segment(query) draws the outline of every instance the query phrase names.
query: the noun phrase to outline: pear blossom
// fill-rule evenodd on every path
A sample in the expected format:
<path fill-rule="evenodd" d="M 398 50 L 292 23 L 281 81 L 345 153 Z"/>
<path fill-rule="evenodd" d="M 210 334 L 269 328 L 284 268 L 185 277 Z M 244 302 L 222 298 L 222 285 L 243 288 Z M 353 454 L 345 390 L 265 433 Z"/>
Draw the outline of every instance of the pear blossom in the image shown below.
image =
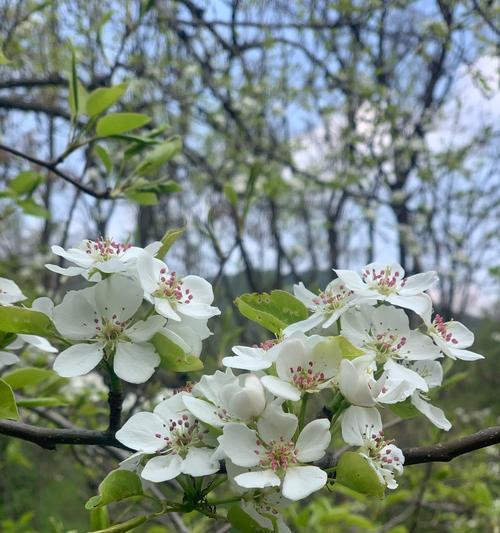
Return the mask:
<path fill-rule="evenodd" d="M 0 305 L 8 305 L 22 301 L 26 299 L 26 297 L 18 286 L 15 282 L 11 280 L 6 278 L 0 277 Z"/>
<path fill-rule="evenodd" d="M 409 309 L 422 316 L 431 308 L 432 302 L 429 296 L 423 293 L 432 286 L 438 279 L 436 271 L 431 271 L 406 277 L 404 269 L 397 263 L 392 264 L 370 263 L 363 268 L 361 277 L 356 271 L 338 269 L 334 270 L 340 279 L 344 282 L 346 287 L 357 295 L 374 298 L 380 301 L 385 301 L 397 306 Z"/>
<path fill-rule="evenodd" d="M 213 458 L 214 450 L 210 446 L 209 430 L 186 410 L 183 401 L 187 394 L 179 393 L 159 403 L 152 412 L 140 412 L 132 416 L 116 434 L 117 440 L 126 446 L 139 452 L 144 456 L 154 456 L 147 460 L 140 474 L 143 479 L 154 482 L 160 482 L 172 479 L 182 473 L 196 477 L 209 475 L 218 471 L 220 467 L 219 462 Z"/>
<path fill-rule="evenodd" d="M 184 316 L 182 322 L 169 321 L 167 325 L 160 330 L 160 333 L 168 338 L 183 349 L 185 353 L 199 357 L 201 353 L 203 340 L 204 340 L 213 334 L 207 326 L 207 319 L 197 319 Z"/>
<path fill-rule="evenodd" d="M 380 413 L 374 408 L 351 406 L 343 413 L 341 425 L 342 437 L 347 444 L 359 447 L 358 453 L 364 457 L 376 473 L 381 484 L 392 490 L 398 486 L 393 474 L 402 474 L 404 461 L 404 455 L 398 447 L 385 440 Z"/>
<path fill-rule="evenodd" d="M 316 295 L 306 288 L 302 282 L 294 285 L 294 295 L 313 313 L 308 318 L 290 325 L 285 328 L 284 333 L 285 337 L 297 331 L 306 332 L 321 325 L 324 328 L 328 328 L 333 324 L 350 308 L 358 303 L 371 301 L 370 299 L 357 294 L 351 289 L 340 279 L 335 279 L 328 284 L 325 290 Z M 374 304 L 377 301 L 372 299 Z"/>
<path fill-rule="evenodd" d="M 76 341 L 84 341 L 71 346 L 59 354 L 54 363 L 54 370 L 63 377 L 70 377 L 84 375 L 96 367 L 104 357 L 112 364 L 117 377 L 132 383 L 141 383 L 150 378 L 160 360 L 152 344 L 147 342 L 165 324 L 165 319 L 155 314 L 145 320 L 136 321 L 132 318 L 141 305 L 143 298 L 143 291 L 130 279 L 117 274 L 99 282 L 92 287 L 78 291 L 68 291 L 61 304 L 54 308 L 54 323 L 58 331 L 67 338 Z"/>
<path fill-rule="evenodd" d="M 236 476 L 233 480 L 242 488 L 253 488 L 280 487 L 284 497 L 293 501 L 299 500 L 322 488 L 327 483 L 327 474 L 318 467 L 304 464 L 322 459 L 330 442 L 330 422 L 326 419 L 317 419 L 306 425 L 294 443 L 293 437 L 299 421 L 295 415 L 284 412 L 276 403 L 271 403 L 257 422 L 257 430 L 253 430 L 241 423 L 229 423 L 224 426 L 223 435 L 218 438 L 222 452 L 236 465 L 251 469 Z"/>
<path fill-rule="evenodd" d="M 11 352 L 0 350 L 0 369 L 1 369 L 5 366 L 11 365 L 16 363 L 19 361 L 19 357 Z"/>
<path fill-rule="evenodd" d="M 229 356 L 222 359 L 223 365 L 227 367 L 247 370 L 252 371 L 257 371 L 266 369 L 270 367 L 275 363 L 282 346 L 278 339 L 271 339 L 254 346 L 235 346 L 231 349 L 236 356 Z"/>
<path fill-rule="evenodd" d="M 437 313 L 432 321 L 430 312 L 423 317 L 428 329 L 428 333 L 435 343 L 444 354 L 453 359 L 459 359 L 469 361 L 483 359 L 483 356 L 474 352 L 464 349 L 471 346 L 474 342 L 474 334 L 465 326 L 461 323 L 453 320 L 447 322 Z"/>
<path fill-rule="evenodd" d="M 439 351 L 427 336 L 417 331 L 410 330 L 408 317 L 403 310 L 387 306 L 374 307 L 363 305 L 356 310 L 352 310 L 345 314 L 342 323 L 342 334 L 346 337 L 356 346 L 365 351 L 378 365 L 382 365 L 390 380 L 399 382 L 405 381 L 416 389 L 427 391 L 428 386 L 425 380 L 416 372 L 400 364 L 401 361 L 435 359 L 442 356 Z"/>
<path fill-rule="evenodd" d="M 249 421 L 259 416 L 264 410 L 266 406 L 266 394 L 259 377 L 254 374 L 243 374 L 236 378 L 231 370 L 227 369 L 225 373 L 217 371 L 212 376 L 203 376 L 200 381 L 192 389 L 192 396 L 184 397 L 184 403 L 191 413 L 205 423 L 220 428 L 230 421 Z"/>
<path fill-rule="evenodd" d="M 90 281 L 101 281 L 103 272 L 105 274 L 130 272 L 134 266 L 140 254 L 155 255 L 161 247 L 161 241 L 154 242 L 144 248 L 135 247 L 127 243 L 119 243 L 110 238 L 103 237 L 94 241 L 88 239 L 84 240 L 75 248 L 65 249 L 56 245 L 51 247 L 53 253 L 76 265 L 65 268 L 52 264 L 45 264 L 46 268 L 53 272 L 67 276 L 76 276 L 81 275 Z"/>
<path fill-rule="evenodd" d="M 317 335 L 307 336 L 295 336 L 283 341 L 275 364 L 277 376 L 267 375 L 261 378 L 262 383 L 266 389 L 276 396 L 293 401 L 298 401 L 304 393 L 315 393 L 329 386 L 337 373 L 343 356 L 339 348 L 330 339 Z"/>
<path fill-rule="evenodd" d="M 189 275 L 182 278 L 177 276 L 177 272 L 170 272 L 166 264 L 148 254 L 141 254 L 137 262 L 137 271 L 139 280 L 143 288 L 145 298 L 152 303 L 159 314 L 174 321 L 181 321 L 183 316 L 198 319 L 207 319 L 220 314 L 220 310 L 216 307 L 211 306 L 214 298 L 212 287 L 209 282 L 198 276 Z"/>

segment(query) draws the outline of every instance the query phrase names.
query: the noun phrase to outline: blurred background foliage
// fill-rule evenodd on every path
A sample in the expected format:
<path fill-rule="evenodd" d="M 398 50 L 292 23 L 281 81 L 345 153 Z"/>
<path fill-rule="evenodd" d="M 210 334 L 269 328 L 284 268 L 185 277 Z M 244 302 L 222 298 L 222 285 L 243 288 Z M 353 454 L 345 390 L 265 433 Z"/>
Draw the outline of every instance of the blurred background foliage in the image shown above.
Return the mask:
<path fill-rule="evenodd" d="M 42 267 L 51 257 L 50 244 L 69 246 L 84 238 L 106 235 L 144 245 L 161 237 L 167 228 L 186 226 L 187 230 L 169 255 L 171 269 L 205 276 L 214 283 L 217 304 L 224 310 L 202 355 L 207 371 L 214 370 L 233 344 L 262 341 L 263 332 L 248 325 L 231 303 L 241 292 L 287 288 L 300 279 L 313 288 L 323 287 L 332 277 L 331 267 L 357 268 L 373 260 L 399 261 L 408 272 L 437 269 L 441 279 L 432 296 L 443 317 L 460 319 L 477 333 L 474 350 L 487 356 L 483 362 L 449 364 L 439 402 L 455 425 L 449 434 L 438 433 L 426 421 L 386 419 L 401 446 L 439 442 L 497 423 L 500 416 L 496 377 L 500 352 L 499 299 L 500 257 L 498 223 L 500 219 L 499 156 L 499 5 L 489 0 L 185 0 L 0 0 L 0 275 L 15 279 L 31 297 L 48 294 L 57 299 L 68 284 Z M 399 489 L 380 502 L 338 488 L 286 510 L 293 531 L 408 533 L 500 531 L 498 449 L 489 448 L 447 463 L 407 467 Z M 110 450 L 60 446 L 56 452 L 0 437 L 0 532 L 12 533 L 88 531 L 90 518 L 82 505 L 119 458 Z M 89 143 L 57 160 L 68 148 L 77 121 L 69 106 L 72 49 L 80 87 L 87 92 L 127 82 L 128 89 L 113 110 L 146 114 L 154 119 L 141 130 L 143 140 L 165 134 L 183 141 L 181 152 L 130 189 L 131 164 L 122 138 Z M 22 419 L 39 425 L 102 427 L 106 417 L 106 393 L 98 375 L 78 380 L 43 381 L 20 392 L 28 395 L 50 394 L 59 400 L 53 407 L 21 408 Z M 126 414 L 147 407 L 168 388 L 197 377 L 160 374 L 158 381 L 127 389 Z M 222 532 L 229 529 L 199 515 L 168 516 L 163 523 L 136 530 L 152 533 L 163 531 Z M 102 199 L 75 187 L 56 176 L 55 165 L 91 191 L 128 190 L 127 199 Z M 10 147 L 55 166 L 34 165 L 2 148 Z M 48 356 L 24 352 L 25 363 L 45 367 Z M 116 521 L 128 509 L 111 509 Z"/>

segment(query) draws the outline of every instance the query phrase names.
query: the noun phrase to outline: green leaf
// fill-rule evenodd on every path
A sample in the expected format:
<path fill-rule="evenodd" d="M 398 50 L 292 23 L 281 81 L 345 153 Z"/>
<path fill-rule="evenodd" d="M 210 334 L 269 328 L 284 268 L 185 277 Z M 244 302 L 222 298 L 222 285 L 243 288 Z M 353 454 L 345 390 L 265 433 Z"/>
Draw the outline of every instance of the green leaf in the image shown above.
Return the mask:
<path fill-rule="evenodd" d="M 180 137 L 174 137 L 169 139 L 158 145 L 147 153 L 144 159 L 137 166 L 134 170 L 134 174 L 145 176 L 157 172 L 161 166 L 170 160 L 182 150 L 182 142 Z"/>
<path fill-rule="evenodd" d="M 413 418 L 420 415 L 420 413 L 411 402 L 411 398 L 408 398 L 403 401 L 393 404 L 388 404 L 388 406 L 392 412 L 401 418 L 406 419 Z"/>
<path fill-rule="evenodd" d="M 130 531 L 134 529 L 138 526 L 149 520 L 149 518 L 143 515 L 143 516 L 136 517 L 125 522 L 108 527 L 104 529 L 97 530 L 90 533 L 124 533 Z"/>
<path fill-rule="evenodd" d="M 385 487 L 380 481 L 375 470 L 371 467 L 366 458 L 355 452 L 344 452 L 340 457 L 336 469 L 336 481 L 341 484 L 359 493 L 377 497 L 381 499 L 384 497 Z"/>
<path fill-rule="evenodd" d="M 185 228 L 174 228 L 167 231 L 161 239 L 162 245 L 156 255 L 156 257 L 162 259 L 167 253 L 171 247 L 185 232 Z"/>
<path fill-rule="evenodd" d="M 226 197 L 231 204 L 236 207 L 238 203 L 238 197 L 236 192 L 234 188 L 231 183 L 226 183 L 224 186 L 224 193 Z"/>
<path fill-rule="evenodd" d="M 157 195 L 153 192 L 129 191 L 131 192 L 126 192 L 125 196 L 129 199 L 141 205 L 146 205 L 146 206 L 158 204 L 158 199 Z"/>
<path fill-rule="evenodd" d="M 308 317 L 308 311 L 304 304 L 288 292 L 281 290 L 276 290 L 269 293 L 260 293 L 244 294 L 236 299 L 235 303 L 242 315 L 251 320 L 257 323 L 276 334 L 278 334 L 290 324 L 303 320 Z"/>
<path fill-rule="evenodd" d="M 112 171 L 113 165 L 112 161 L 107 150 L 102 146 L 96 144 L 95 149 L 96 153 L 100 159 L 109 174 Z"/>
<path fill-rule="evenodd" d="M 29 334 L 45 336 L 53 333 L 52 323 L 46 315 L 40 312 L 25 308 L 10 306 L 0 306 L 0 331 L 22 334 Z"/>
<path fill-rule="evenodd" d="M 111 113 L 98 120 L 96 127 L 96 134 L 103 137 L 116 135 L 139 128 L 150 122 L 151 118 L 146 115 L 137 113 Z"/>
<path fill-rule="evenodd" d="M 118 469 L 109 473 L 100 484 L 98 490 L 98 495 L 90 498 L 85 505 L 86 510 L 90 510 L 107 505 L 110 503 L 119 501 L 134 496 L 142 496 L 143 492 L 140 479 L 134 472 Z"/>
<path fill-rule="evenodd" d="M 338 348 L 342 354 L 343 358 L 348 359 L 353 359 L 360 356 L 364 355 L 365 353 L 364 351 L 356 347 L 347 339 L 343 336 L 335 336 L 336 342 L 338 346 Z"/>
<path fill-rule="evenodd" d="M 4 55 L 4 54 L 1 48 L 0 49 L 0 65 L 6 65 L 10 63 L 12 62 Z"/>
<path fill-rule="evenodd" d="M 40 397 L 38 398 L 33 398 L 18 400 L 17 405 L 20 407 L 60 407 L 69 405 L 68 401 L 58 397 Z"/>
<path fill-rule="evenodd" d="M 240 507 L 235 505 L 230 508 L 227 514 L 227 519 L 230 523 L 238 532 L 243 533 L 263 533 L 271 531 L 270 529 L 264 528 L 261 526 Z"/>
<path fill-rule="evenodd" d="M 45 181 L 42 175 L 32 171 L 25 171 L 20 173 L 13 179 L 8 183 L 8 187 L 18 195 L 31 195 L 41 182 Z"/>
<path fill-rule="evenodd" d="M 107 88 L 98 88 L 91 92 L 86 103 L 86 112 L 89 117 L 93 117 L 103 112 L 121 99 L 127 89 L 128 83 L 123 83 L 118 85 Z"/>
<path fill-rule="evenodd" d="M 43 206 L 36 203 L 32 198 L 29 198 L 25 200 L 18 200 L 17 203 L 18 205 L 26 214 L 38 217 L 48 219 L 50 218 L 50 212 Z"/>
<path fill-rule="evenodd" d="M 108 511 L 106 507 L 100 507 L 90 511 L 90 526 L 92 531 L 97 530 L 101 530 L 109 526 L 110 524 L 109 516 Z"/>
<path fill-rule="evenodd" d="M 4 374 L 3 378 L 14 390 L 23 388 L 29 386 L 36 385 L 54 376 L 54 372 L 50 370 L 34 367 L 28 367 L 24 368 L 19 368 Z"/>
<path fill-rule="evenodd" d="M 19 414 L 17 408 L 15 398 L 12 389 L 8 383 L 2 379 L 0 379 L 0 418 L 6 418 L 15 420 L 19 419 Z"/>
<path fill-rule="evenodd" d="M 0 350 L 6 347 L 10 344 L 16 339 L 16 335 L 14 333 L 4 332 L 0 331 Z"/>
<path fill-rule="evenodd" d="M 192 372 L 200 370 L 203 368 L 203 364 L 200 359 L 192 355 L 186 354 L 182 348 L 165 336 L 159 333 L 158 333 L 153 336 L 152 342 L 161 358 L 160 367 L 173 372 Z"/>

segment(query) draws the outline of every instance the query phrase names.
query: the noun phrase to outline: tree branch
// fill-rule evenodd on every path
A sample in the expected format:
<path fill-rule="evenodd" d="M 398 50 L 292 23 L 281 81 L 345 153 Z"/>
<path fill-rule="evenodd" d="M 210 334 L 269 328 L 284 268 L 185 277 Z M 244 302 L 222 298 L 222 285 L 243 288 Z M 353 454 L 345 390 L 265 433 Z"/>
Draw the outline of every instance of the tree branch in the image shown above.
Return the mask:
<path fill-rule="evenodd" d="M 95 191 L 75 179 L 71 176 L 57 168 L 57 165 L 51 162 L 41 160 L 19 151 L 11 147 L 1 144 L 0 145 L 0 149 L 6 152 L 26 160 L 36 165 L 44 168 L 52 172 L 62 179 L 88 195 L 98 199 L 110 199 L 110 191 L 106 190 L 101 192 Z"/>

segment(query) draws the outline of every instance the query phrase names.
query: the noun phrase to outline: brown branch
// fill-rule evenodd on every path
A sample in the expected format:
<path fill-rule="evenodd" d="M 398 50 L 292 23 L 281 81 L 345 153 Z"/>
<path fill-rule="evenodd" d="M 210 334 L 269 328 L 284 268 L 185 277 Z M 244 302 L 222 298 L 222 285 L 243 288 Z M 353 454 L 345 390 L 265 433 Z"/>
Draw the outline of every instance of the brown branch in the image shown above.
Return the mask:
<path fill-rule="evenodd" d="M 17 150 L 11 147 L 1 144 L 0 145 L 0 149 L 6 152 L 26 160 L 36 165 L 44 168 L 52 172 L 62 179 L 88 195 L 98 199 L 110 199 L 110 191 L 106 190 L 101 192 L 95 191 L 78 181 L 68 174 L 58 169 L 56 164 L 50 162 L 44 161 Z"/>

